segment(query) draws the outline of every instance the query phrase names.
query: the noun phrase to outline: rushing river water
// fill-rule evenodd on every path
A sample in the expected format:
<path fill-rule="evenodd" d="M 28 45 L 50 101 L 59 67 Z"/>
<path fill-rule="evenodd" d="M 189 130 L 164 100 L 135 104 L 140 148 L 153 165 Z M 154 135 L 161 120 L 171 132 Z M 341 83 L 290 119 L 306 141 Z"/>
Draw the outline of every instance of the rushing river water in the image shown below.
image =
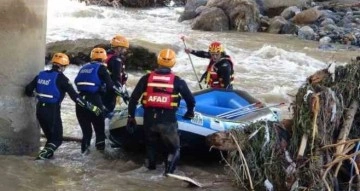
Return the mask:
<path fill-rule="evenodd" d="M 259 99 L 267 103 L 275 103 L 284 102 L 289 104 L 298 87 L 305 81 L 306 77 L 318 70 L 324 68 L 330 63 L 345 64 L 352 58 L 359 55 L 359 51 L 355 51 L 344 48 L 334 51 L 323 51 L 318 49 L 318 42 L 298 40 L 296 37 L 258 33 L 214 32 L 194 31 L 190 30 L 190 20 L 178 24 L 177 20 L 182 8 L 156 8 L 144 10 L 136 9 L 121 9 L 87 6 L 76 1 L 62 0 L 48 0 L 48 7 L 47 42 L 69 39 L 90 38 L 110 39 L 115 34 L 125 35 L 131 42 L 158 50 L 166 46 L 174 48 L 177 52 L 178 58 L 177 64 L 173 69 L 176 73 L 187 81 L 192 90 L 197 90 L 196 80 L 188 57 L 183 51 L 183 45 L 180 38 L 184 34 L 188 46 L 195 49 L 206 49 L 210 42 L 216 40 L 221 41 L 225 46 L 227 52 L 234 58 L 236 77 L 235 88 L 246 90 Z M 80 144 L 76 142 L 65 142 L 57 151 L 53 160 L 39 162 L 33 160 L 34 156 L 0 156 L 1 171 L 0 190 L 90 190 L 189 190 L 184 183 L 171 179 L 162 177 L 163 168 L 161 164 L 157 170 L 149 172 L 142 166 L 143 160 L 143 154 L 126 154 L 107 147 L 105 155 L 94 150 L 87 156 L 81 156 L 80 151 Z M 225 174 L 224 165 L 217 161 L 204 163 L 200 160 L 181 160 L 177 173 L 193 177 L 206 186 L 198 190 L 239 190 L 232 186 L 231 177 Z M 65 136 L 81 137 L 81 132 L 76 119 L 73 102 L 67 97 L 62 104 L 62 116 L 64 124 L 64 132 Z M 192 56 L 192 60 L 199 76 L 203 73 L 208 61 Z M 142 73 L 130 73 L 128 87 L 131 92 Z M 64 73 L 73 80 L 79 68 L 71 65 Z M 287 111 L 287 107 L 282 107 L 283 118 L 291 117 Z"/>

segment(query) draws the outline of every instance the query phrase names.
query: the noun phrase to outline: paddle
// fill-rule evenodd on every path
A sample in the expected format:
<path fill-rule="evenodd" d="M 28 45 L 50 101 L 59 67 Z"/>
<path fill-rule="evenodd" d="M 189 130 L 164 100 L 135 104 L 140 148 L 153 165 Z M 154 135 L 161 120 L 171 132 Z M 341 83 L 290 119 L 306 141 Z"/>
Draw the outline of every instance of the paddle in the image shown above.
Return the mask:
<path fill-rule="evenodd" d="M 255 107 L 261 104 L 261 102 L 255 102 L 257 103 L 250 104 L 240 108 L 235 109 L 222 113 L 218 115 L 215 116 L 218 117 L 222 117 L 230 114 L 231 113 L 238 112 L 242 110 L 247 109 L 253 106 L 255 106 Z"/>
<path fill-rule="evenodd" d="M 241 112 L 232 113 L 228 115 L 222 116 L 222 118 L 229 118 L 238 116 L 247 114 L 260 111 L 270 108 L 275 107 L 276 107 L 286 104 L 284 103 L 278 103 L 280 104 L 275 104 L 264 107 L 258 108 L 250 110 L 244 112 L 243 110 L 243 112 L 239 111 Z"/>
<path fill-rule="evenodd" d="M 191 54 L 187 53 L 191 64 L 192 66 L 192 68 L 196 77 L 198 84 L 201 90 L 202 89 L 203 89 L 200 82 L 199 78 L 197 74 L 190 55 Z M 181 36 L 181 41 L 182 39 L 185 48 L 187 48 L 185 41 L 185 37 L 183 36 Z"/>
<path fill-rule="evenodd" d="M 203 187 L 203 185 L 197 181 L 186 176 L 177 175 L 175 174 L 167 173 L 166 176 L 169 177 L 184 181 L 188 183 L 190 187 L 191 186 L 198 187 Z"/>

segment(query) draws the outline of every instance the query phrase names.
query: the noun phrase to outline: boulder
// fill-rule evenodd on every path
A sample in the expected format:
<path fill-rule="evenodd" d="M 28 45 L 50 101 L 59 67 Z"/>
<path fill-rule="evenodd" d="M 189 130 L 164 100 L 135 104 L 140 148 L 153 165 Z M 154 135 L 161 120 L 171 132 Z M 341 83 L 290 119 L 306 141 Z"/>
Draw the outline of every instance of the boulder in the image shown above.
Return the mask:
<path fill-rule="evenodd" d="M 297 14 L 300 13 L 300 9 L 299 8 L 295 6 L 293 6 L 286 8 L 281 14 L 281 16 L 285 18 L 287 20 L 291 19 L 293 17 Z"/>
<path fill-rule="evenodd" d="M 90 57 L 89 57 L 91 50 L 95 47 L 101 47 L 107 50 L 111 47 L 108 40 L 96 39 L 79 39 L 77 40 L 69 40 L 59 41 L 47 44 L 46 48 L 46 63 L 51 60 L 52 55 L 56 52 L 62 52 L 68 55 L 71 63 L 77 65 L 82 65 L 90 61 Z M 128 53 L 126 56 L 126 66 L 127 70 L 152 70 L 157 67 L 157 59 L 156 54 L 158 50 L 149 51 L 149 49 L 143 47 L 132 43 L 129 48 Z"/>
<path fill-rule="evenodd" d="M 222 9 L 227 16 L 229 17 L 230 25 L 230 29 L 234 29 L 238 31 L 252 32 L 256 32 L 258 29 L 260 25 L 260 21 L 259 16 L 260 15 L 259 10 L 257 5 L 254 1 L 250 0 L 224 0 L 220 1 L 216 0 L 209 0 L 206 6 L 209 7 L 216 7 Z"/>
<path fill-rule="evenodd" d="M 298 32 L 299 27 L 296 25 L 290 22 L 287 22 L 287 24 L 286 22 L 284 26 L 283 24 L 282 30 L 281 28 L 280 34 L 297 34 Z"/>
<path fill-rule="evenodd" d="M 284 7 L 288 7 L 293 6 L 302 7 L 310 0 L 262 0 L 263 5 L 264 9 L 268 9 Z"/>
<path fill-rule="evenodd" d="M 281 16 L 277 16 L 273 18 L 272 18 L 269 23 L 269 28 L 268 26 L 267 32 L 275 34 L 296 34 L 298 31 L 298 27 Z"/>
<path fill-rule="evenodd" d="M 288 21 L 284 18 L 281 16 L 277 16 L 275 17 L 270 20 L 270 24 L 268 29 L 267 32 L 275 34 L 279 34 L 281 31 L 283 27 Z"/>
<path fill-rule="evenodd" d="M 335 22 L 330 18 L 325 18 L 320 24 L 321 27 L 331 24 L 333 24 L 334 26 Z"/>
<path fill-rule="evenodd" d="M 201 6 L 205 6 L 207 2 L 207 0 L 188 0 L 186 3 L 185 8 L 184 6 L 184 11 L 179 18 L 178 21 L 181 22 L 185 20 L 189 20 L 195 18 L 198 14 L 197 12 L 196 14 L 196 9 Z"/>
<path fill-rule="evenodd" d="M 307 26 L 304 26 L 300 28 L 298 32 L 298 37 L 305 40 L 314 40 L 315 38 L 315 33 L 313 29 L 311 27 Z"/>
<path fill-rule="evenodd" d="M 270 25 L 270 21 L 271 19 L 269 17 L 265 16 L 261 16 L 260 19 L 260 29 L 259 27 L 258 32 L 267 32 L 268 29 Z"/>
<path fill-rule="evenodd" d="M 263 10 L 264 14 L 270 17 L 278 16 L 279 15 L 288 7 L 294 6 L 299 7 L 304 7 L 309 0 L 256 0 L 257 3 L 262 5 Z"/>
<path fill-rule="evenodd" d="M 303 11 L 297 14 L 292 18 L 290 20 L 296 24 L 301 24 L 299 25 L 306 24 L 311 24 L 318 20 L 319 17 L 321 16 L 322 12 L 318 10 L 318 7 L 314 7 Z"/>
<path fill-rule="evenodd" d="M 201 13 L 198 17 L 195 18 L 191 25 L 192 29 L 198 30 L 211 31 L 225 31 L 229 30 L 229 20 L 227 16 L 222 9 L 216 7 L 212 7 L 210 8 L 206 7 Z"/>

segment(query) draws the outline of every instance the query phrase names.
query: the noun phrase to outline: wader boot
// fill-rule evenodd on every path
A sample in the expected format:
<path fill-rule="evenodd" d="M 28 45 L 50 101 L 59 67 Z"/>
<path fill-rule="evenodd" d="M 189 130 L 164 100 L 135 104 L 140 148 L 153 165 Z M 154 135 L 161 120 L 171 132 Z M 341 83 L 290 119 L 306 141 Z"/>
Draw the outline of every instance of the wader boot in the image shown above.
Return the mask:
<path fill-rule="evenodd" d="M 180 149 L 177 149 L 175 153 L 173 154 L 169 154 L 166 162 L 165 163 L 165 175 L 169 173 L 174 173 L 175 169 L 176 169 L 177 161 L 179 160 L 180 156 Z"/>
<path fill-rule="evenodd" d="M 35 160 L 41 160 L 50 159 L 52 156 L 53 158 L 54 152 L 56 149 L 57 148 L 55 144 L 51 143 L 47 143 L 45 146 L 39 153 Z"/>

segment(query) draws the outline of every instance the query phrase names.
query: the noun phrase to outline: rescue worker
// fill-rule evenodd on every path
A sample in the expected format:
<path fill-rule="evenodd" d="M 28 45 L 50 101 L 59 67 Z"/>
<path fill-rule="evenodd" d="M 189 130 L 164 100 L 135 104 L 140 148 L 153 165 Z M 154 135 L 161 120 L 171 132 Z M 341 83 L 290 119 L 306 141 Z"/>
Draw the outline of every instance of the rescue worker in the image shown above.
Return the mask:
<path fill-rule="evenodd" d="M 125 55 L 129 47 L 129 43 L 127 39 L 121 35 L 117 35 L 110 41 L 111 45 L 111 49 L 107 53 L 107 58 L 105 61 L 107 68 L 110 73 L 111 78 L 115 86 L 121 90 L 122 94 L 121 96 L 124 102 L 127 104 L 129 99 L 129 95 L 125 87 L 126 82 L 128 77 L 127 73 L 125 71 Z M 113 112 L 116 104 L 116 99 L 117 95 L 112 92 L 106 92 L 102 97 L 103 103 L 109 112 Z"/>
<path fill-rule="evenodd" d="M 51 60 L 52 64 L 53 64 L 51 70 L 46 70 L 39 73 L 25 88 L 25 94 L 30 97 L 34 95 L 34 89 L 36 92 L 35 94 L 38 100 L 36 108 L 36 115 L 42 130 L 47 140 L 43 149 L 39 153 L 36 159 L 48 159 L 52 157 L 56 149 L 62 144 L 63 132 L 62 120 L 60 113 L 61 103 L 64 98 L 66 91 L 72 100 L 80 107 L 87 111 L 91 111 L 94 116 L 98 115 L 102 112 L 98 107 L 84 100 L 77 94 L 68 78 L 63 73 L 67 65 L 69 65 L 69 60 L 68 56 L 62 53 L 55 53 Z"/>
<path fill-rule="evenodd" d="M 205 79 L 205 83 L 206 83 L 208 87 L 214 88 L 218 88 L 233 89 L 234 71 L 234 64 L 229 55 L 225 53 L 223 45 L 219 42 L 214 42 L 210 43 L 208 52 L 199 50 L 193 50 L 189 48 L 185 48 L 185 53 L 192 54 L 198 57 L 205 58 L 209 58 L 210 61 L 205 72 L 201 77 L 200 82 Z"/>
<path fill-rule="evenodd" d="M 176 115 L 176 113 L 181 97 L 185 100 L 187 107 L 187 111 L 184 115 L 184 119 L 190 119 L 194 117 L 195 100 L 186 83 L 184 80 L 172 73 L 171 69 L 174 65 L 176 61 L 176 55 L 174 51 L 170 49 L 164 49 L 159 52 L 157 60 L 159 67 L 152 72 L 143 76 L 139 81 L 131 95 L 128 107 L 128 124 L 127 128 L 130 130 L 136 127 L 135 110 L 139 100 L 142 96 L 141 103 L 144 108 L 144 128 L 146 144 L 147 156 L 145 164 L 148 169 L 152 170 L 156 168 L 156 145 L 160 137 L 165 146 L 168 156 L 166 161 L 165 159 L 165 174 L 174 172 L 178 160 L 180 156 L 180 143 L 178 131 L 178 125 Z"/>
<path fill-rule="evenodd" d="M 86 155 L 89 151 L 89 147 L 91 142 L 92 134 L 92 125 L 95 132 L 96 139 L 95 144 L 96 149 L 101 151 L 105 149 L 105 134 L 104 130 L 105 122 L 104 122 L 106 113 L 107 113 L 106 109 L 103 105 L 101 98 L 101 88 L 105 83 L 106 90 L 111 92 L 115 95 L 120 95 L 121 93 L 119 89 L 114 85 L 105 66 L 101 63 L 106 60 L 107 56 L 105 49 L 101 48 L 93 48 L 90 55 L 91 63 L 86 64 L 79 70 L 78 74 L 75 79 L 75 84 L 78 90 L 80 95 L 83 99 L 91 101 L 95 105 L 100 108 L 104 109 L 104 115 L 97 116 L 81 107 L 76 107 L 76 115 L 80 126 L 82 130 L 83 136 L 81 146 L 81 152 Z"/>

